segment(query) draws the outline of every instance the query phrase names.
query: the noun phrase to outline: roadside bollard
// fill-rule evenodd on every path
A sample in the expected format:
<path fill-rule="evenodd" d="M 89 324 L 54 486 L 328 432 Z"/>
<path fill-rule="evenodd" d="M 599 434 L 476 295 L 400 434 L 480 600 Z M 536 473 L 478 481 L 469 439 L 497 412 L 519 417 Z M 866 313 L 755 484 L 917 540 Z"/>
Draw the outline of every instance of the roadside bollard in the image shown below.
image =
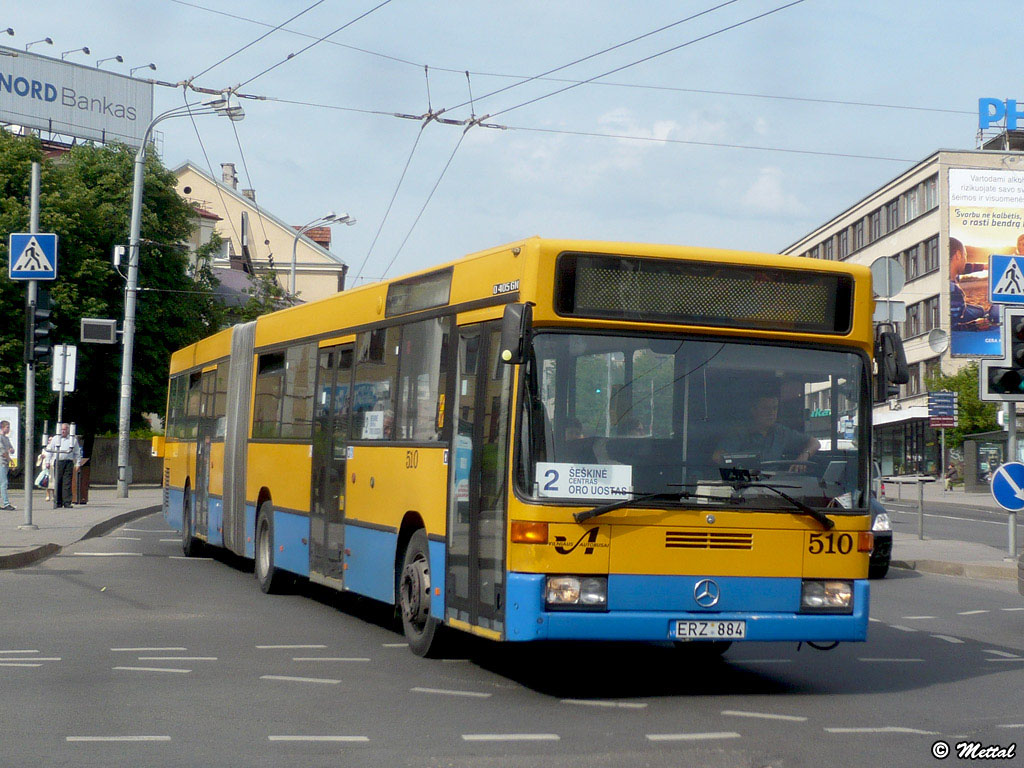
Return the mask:
<path fill-rule="evenodd" d="M 924 540 L 924 499 L 923 490 L 925 481 L 921 478 L 918 478 L 917 482 L 918 494 L 918 510 L 919 514 L 918 527 L 918 534 L 919 540 Z"/>

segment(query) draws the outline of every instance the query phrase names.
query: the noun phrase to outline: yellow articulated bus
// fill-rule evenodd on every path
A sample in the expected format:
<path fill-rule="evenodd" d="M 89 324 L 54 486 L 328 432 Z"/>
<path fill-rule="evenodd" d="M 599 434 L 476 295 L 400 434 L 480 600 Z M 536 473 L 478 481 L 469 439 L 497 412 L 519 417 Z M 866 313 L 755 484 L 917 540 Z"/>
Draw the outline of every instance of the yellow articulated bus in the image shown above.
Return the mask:
<path fill-rule="evenodd" d="M 164 454 L 164 514 L 191 555 L 204 543 L 253 559 L 259 587 L 268 592 L 293 575 L 396 605 L 413 652 L 428 655 L 445 625 L 499 641 L 572 640 L 674 641 L 718 653 L 733 641 L 858 641 L 866 639 L 869 603 L 869 460 L 872 360 L 877 351 L 890 381 L 906 376 L 899 339 L 871 327 L 874 304 L 870 271 L 855 265 L 754 253 L 671 246 L 530 238 L 399 279 L 368 285 L 237 325 L 172 355 Z"/>

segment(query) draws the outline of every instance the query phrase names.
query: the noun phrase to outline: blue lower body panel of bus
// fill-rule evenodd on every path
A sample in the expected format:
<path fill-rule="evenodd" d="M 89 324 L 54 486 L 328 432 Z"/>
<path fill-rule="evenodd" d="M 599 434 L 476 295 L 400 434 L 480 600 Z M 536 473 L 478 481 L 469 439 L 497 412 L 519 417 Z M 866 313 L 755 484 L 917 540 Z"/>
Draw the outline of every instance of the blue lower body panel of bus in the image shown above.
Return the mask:
<path fill-rule="evenodd" d="M 696 584 L 705 577 L 685 576 L 610 575 L 608 585 L 608 611 L 547 610 L 544 601 L 545 576 L 540 574 L 509 573 L 506 615 L 508 641 L 562 640 L 660 641 L 673 640 L 675 625 L 681 621 L 745 621 L 745 636 L 741 638 L 721 638 L 748 641 L 866 641 L 870 595 L 868 580 L 854 580 L 853 613 L 799 613 L 801 578 L 713 577 L 721 596 L 714 609 L 707 610 L 697 607 L 693 597 Z"/>

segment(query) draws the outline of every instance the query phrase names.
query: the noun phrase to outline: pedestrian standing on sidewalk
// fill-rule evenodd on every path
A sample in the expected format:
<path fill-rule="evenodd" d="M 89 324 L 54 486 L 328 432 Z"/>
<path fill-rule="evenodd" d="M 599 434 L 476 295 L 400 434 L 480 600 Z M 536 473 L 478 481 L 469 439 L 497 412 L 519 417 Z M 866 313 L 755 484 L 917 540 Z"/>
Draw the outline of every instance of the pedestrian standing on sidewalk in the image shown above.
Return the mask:
<path fill-rule="evenodd" d="M 75 463 L 82 458 L 81 447 L 77 439 L 70 435 L 70 424 L 62 423 L 58 434 L 51 438 L 46 448 L 51 460 L 52 469 L 51 474 L 51 484 L 54 494 L 54 508 L 70 508 L 72 504 L 72 480 Z"/>
<path fill-rule="evenodd" d="M 0 509 L 10 511 L 16 508 L 10 504 L 8 494 L 9 467 L 14 454 L 14 448 L 8 436 L 10 429 L 10 422 L 4 419 L 0 424 Z"/>
<path fill-rule="evenodd" d="M 952 490 L 953 481 L 956 476 L 956 466 L 951 462 L 948 467 L 945 474 L 945 481 L 944 487 L 946 491 Z"/>

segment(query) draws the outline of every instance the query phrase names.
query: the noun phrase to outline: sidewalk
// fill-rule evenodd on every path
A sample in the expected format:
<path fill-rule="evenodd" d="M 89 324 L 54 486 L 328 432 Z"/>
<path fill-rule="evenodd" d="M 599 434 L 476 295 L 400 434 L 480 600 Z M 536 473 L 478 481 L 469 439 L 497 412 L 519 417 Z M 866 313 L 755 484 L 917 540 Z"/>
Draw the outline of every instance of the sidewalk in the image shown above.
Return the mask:
<path fill-rule="evenodd" d="M 128 498 L 118 498 L 115 486 L 93 486 L 89 491 L 87 505 L 76 505 L 69 509 L 53 509 L 52 503 L 44 500 L 45 491 L 36 490 L 33 495 L 32 523 L 37 528 L 27 530 L 23 528 L 26 521 L 24 488 L 10 488 L 9 497 L 16 510 L 0 511 L 0 570 L 23 567 L 56 554 L 64 547 L 85 539 L 103 535 L 112 529 L 134 519 L 159 511 L 162 497 L 161 487 L 155 486 L 131 486 Z"/>

